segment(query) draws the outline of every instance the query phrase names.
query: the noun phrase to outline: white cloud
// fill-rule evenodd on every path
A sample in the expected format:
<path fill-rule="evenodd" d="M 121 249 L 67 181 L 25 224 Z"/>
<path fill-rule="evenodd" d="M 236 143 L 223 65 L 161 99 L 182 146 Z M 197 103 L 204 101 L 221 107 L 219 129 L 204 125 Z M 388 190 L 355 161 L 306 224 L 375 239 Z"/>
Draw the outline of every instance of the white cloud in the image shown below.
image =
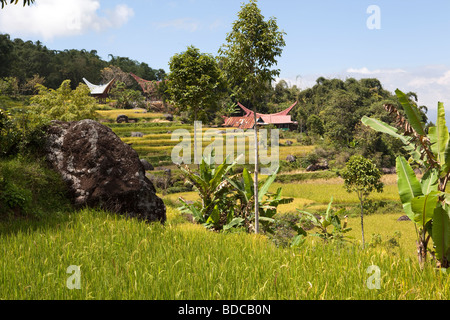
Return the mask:
<path fill-rule="evenodd" d="M 351 68 L 347 69 L 346 72 L 349 73 L 353 74 L 370 75 L 387 74 L 391 74 L 406 73 L 406 71 L 402 69 L 381 69 L 369 70 L 368 68 L 364 67 L 359 69 Z"/>
<path fill-rule="evenodd" d="M 14 6 L 8 6 L 4 8 L 0 14 L 0 32 L 7 33 L 17 36 L 36 36 L 41 37 L 45 40 L 50 40 L 57 37 L 63 37 L 79 35 L 92 31 L 99 32 L 109 28 L 119 27 L 126 23 L 134 14 L 133 10 L 129 7 L 125 5 L 117 5 L 113 10 L 105 10 L 105 15 L 99 15 L 98 12 L 101 6 L 99 0 L 40 0 L 30 7 Z"/>
<path fill-rule="evenodd" d="M 192 32 L 193 32 L 197 31 L 200 27 L 200 22 L 194 19 L 190 18 L 179 18 L 181 19 L 177 19 L 163 22 L 157 22 L 153 24 L 159 29 L 166 29 L 166 28 L 185 31 Z"/>

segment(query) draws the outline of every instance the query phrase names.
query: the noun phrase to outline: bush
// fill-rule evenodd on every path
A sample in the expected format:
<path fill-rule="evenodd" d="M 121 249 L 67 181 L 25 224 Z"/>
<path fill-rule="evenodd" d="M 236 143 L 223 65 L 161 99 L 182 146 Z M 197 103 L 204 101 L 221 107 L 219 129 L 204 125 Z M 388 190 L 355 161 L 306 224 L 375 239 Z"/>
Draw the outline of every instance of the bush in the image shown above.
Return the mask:
<path fill-rule="evenodd" d="M 19 158 L 8 160 L 0 160 L 0 218 L 5 218 L 13 216 L 17 217 L 38 218 L 53 212 L 70 208 L 70 203 L 67 197 L 65 184 L 57 173 L 47 167 L 44 160 L 35 160 Z"/>
<path fill-rule="evenodd" d="M 65 80 L 58 89 L 55 90 L 46 88 L 45 86 L 38 84 L 37 86 L 39 93 L 31 98 L 31 111 L 44 121 L 45 120 L 77 121 L 87 119 L 96 119 L 96 110 L 97 104 L 95 98 L 90 96 L 90 91 L 87 85 L 81 84 L 74 90 L 71 89 L 70 80 Z"/>

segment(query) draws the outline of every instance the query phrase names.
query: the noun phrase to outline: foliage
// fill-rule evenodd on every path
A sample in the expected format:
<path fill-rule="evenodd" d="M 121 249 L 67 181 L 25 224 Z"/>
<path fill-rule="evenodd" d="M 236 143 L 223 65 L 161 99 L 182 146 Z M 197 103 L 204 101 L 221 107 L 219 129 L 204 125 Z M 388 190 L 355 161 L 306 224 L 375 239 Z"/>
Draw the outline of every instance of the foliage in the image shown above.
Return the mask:
<path fill-rule="evenodd" d="M 359 155 L 354 155 L 348 160 L 346 167 L 341 174 L 344 180 L 344 186 L 349 193 L 353 192 L 357 193 L 360 202 L 361 216 L 362 246 L 365 246 L 363 217 L 364 209 L 364 204 L 369 194 L 374 191 L 379 192 L 383 192 L 383 184 L 381 181 L 381 174 L 380 172 L 370 159 L 367 159 Z"/>
<path fill-rule="evenodd" d="M 365 200 L 370 193 L 374 191 L 379 192 L 383 192 L 383 184 L 381 181 L 381 173 L 369 158 L 367 159 L 359 155 L 354 155 L 348 161 L 345 169 L 341 173 L 344 180 L 344 185 L 348 192 L 354 192 L 358 193 L 358 198 Z"/>
<path fill-rule="evenodd" d="M 66 196 L 66 188 L 60 176 L 56 173 L 48 168 L 44 160 L 32 158 L 16 157 L 8 160 L 0 159 L 0 221 L 10 217 L 16 217 L 41 218 L 57 210 L 70 209 L 69 201 Z"/>
<path fill-rule="evenodd" d="M 395 160 L 398 155 L 406 155 L 399 142 L 393 137 L 380 134 L 362 125 L 360 120 L 364 116 L 376 118 L 391 125 L 395 122 L 385 111 L 383 104 L 389 104 L 401 107 L 396 96 L 389 91 L 385 90 L 378 79 L 370 78 L 357 80 L 351 77 L 345 80 L 319 78 L 314 86 L 301 91 L 297 96 L 298 106 L 291 111 L 292 118 L 299 123 L 299 131 L 308 134 L 303 137 L 303 141 L 311 140 L 314 144 L 322 146 L 328 150 L 335 150 L 327 160 L 329 164 L 335 166 L 334 161 L 339 162 L 335 165 L 344 164 L 348 159 L 341 160 L 346 153 L 353 154 L 360 154 L 367 158 L 372 159 L 378 167 L 390 168 L 395 166 Z M 322 135 L 324 140 L 314 139 L 318 132 L 314 132 L 316 127 Z M 420 116 L 424 119 L 423 107 L 421 107 Z M 409 93 L 408 100 L 415 95 Z M 315 125 L 309 124 L 314 118 Z M 321 121 L 322 127 L 317 119 Z"/>
<path fill-rule="evenodd" d="M 248 231 L 252 231 L 254 228 L 255 214 L 255 198 L 254 181 L 247 168 L 244 168 L 242 174 L 239 174 L 227 179 L 237 193 L 236 194 L 235 198 L 239 203 L 237 213 L 243 220 Z M 259 219 L 264 232 L 272 232 L 271 226 L 274 221 L 274 217 L 277 212 L 277 207 L 282 204 L 288 204 L 292 202 L 292 198 L 281 198 L 282 187 L 278 188 L 275 193 L 269 193 L 269 189 L 279 173 L 279 167 L 275 172 L 264 181 L 259 182 L 258 194 L 259 210 Z"/>
<path fill-rule="evenodd" d="M 315 229 L 318 229 L 319 232 L 311 235 L 316 236 L 322 239 L 326 244 L 333 241 L 342 242 L 348 240 L 344 238 L 344 234 L 352 230 L 351 228 L 347 228 L 347 222 L 342 223 L 340 217 L 345 210 L 346 209 L 341 209 L 334 213 L 332 209 L 333 197 L 329 203 L 326 211 L 324 215 L 317 215 L 304 211 L 298 210 L 302 217 L 302 223 Z M 299 234 L 292 240 L 292 246 L 298 246 L 304 242 L 304 238 L 307 234 L 302 227 L 301 223 L 297 224 Z M 327 230 L 331 226 L 332 231 Z"/>
<path fill-rule="evenodd" d="M 33 95 L 38 93 L 37 86 L 38 84 L 43 85 L 45 81 L 45 78 L 36 74 L 31 78 L 29 78 L 25 80 L 20 89 L 23 94 Z"/>
<path fill-rule="evenodd" d="M 181 208 L 182 212 L 191 213 L 196 222 L 203 224 L 208 227 L 212 227 L 217 230 L 227 230 L 238 227 L 243 227 L 250 232 L 254 229 L 254 211 L 255 195 L 253 187 L 254 181 L 251 175 L 245 167 L 242 173 L 230 176 L 231 170 L 239 160 L 239 157 L 232 164 L 227 163 L 227 159 L 220 165 L 216 167 L 214 153 L 209 156 L 203 158 L 198 173 L 194 172 L 186 166 L 180 168 L 188 180 L 193 186 L 198 193 L 200 200 L 193 203 L 190 203 L 180 197 L 180 199 L 184 205 Z M 258 197 L 260 205 L 259 210 L 260 215 L 259 219 L 265 232 L 271 232 L 270 226 L 273 222 L 279 205 L 291 203 L 294 199 L 281 197 L 282 188 L 278 188 L 275 193 L 270 193 L 269 189 L 276 177 L 278 169 L 274 174 L 268 177 L 266 181 L 260 183 Z"/>
<path fill-rule="evenodd" d="M 26 5 L 30 6 L 29 5 L 33 4 L 35 0 L 23 0 L 23 6 L 25 7 Z M 4 7 L 4 6 L 8 4 L 8 0 L 0 0 L 2 10 Z M 20 1 L 18 0 L 10 0 L 10 4 L 15 4 L 15 5 Z"/>
<path fill-rule="evenodd" d="M 108 83 L 112 80 L 115 79 L 117 86 L 117 83 L 122 83 L 126 86 L 131 86 L 134 82 L 134 81 L 129 73 L 122 71 L 119 67 L 111 65 L 107 67 L 106 67 L 101 70 L 101 74 L 103 83 Z"/>
<path fill-rule="evenodd" d="M 85 84 L 81 84 L 74 90 L 71 89 L 70 80 L 65 80 L 57 90 L 49 89 L 42 85 L 38 85 L 38 89 L 39 93 L 31 98 L 31 109 L 34 114 L 44 119 L 52 120 L 71 121 L 76 121 L 86 119 L 96 119 L 96 99 L 90 96 L 90 90 Z"/>
<path fill-rule="evenodd" d="M 307 120 L 307 125 L 308 133 L 314 135 L 323 136 L 325 132 L 325 129 L 322 121 L 319 116 L 312 114 L 314 115 L 309 116 Z"/>
<path fill-rule="evenodd" d="M 16 128 L 12 119 L 9 113 L 0 109 L 0 158 L 5 157 L 17 153 L 20 139 L 20 135 Z"/>
<path fill-rule="evenodd" d="M 100 83 L 102 79 L 102 75 L 101 71 L 106 68 L 118 67 L 125 73 L 131 72 L 142 78 L 149 80 L 159 80 L 163 79 L 165 75 L 165 71 L 161 69 L 152 69 L 148 64 L 136 61 L 128 58 L 109 55 L 109 61 L 103 60 L 98 54 L 96 50 L 53 50 L 45 46 L 39 41 L 34 42 L 30 41 L 24 41 L 18 38 L 11 40 L 9 34 L 0 34 L 0 77 L 14 77 L 18 79 L 19 83 L 19 87 L 23 85 L 36 74 L 45 79 L 45 85 L 50 88 L 57 89 L 63 81 L 67 79 L 71 81 L 72 89 L 76 88 L 78 84 L 83 82 L 83 77 L 94 83 Z M 131 81 L 131 88 L 135 90 L 142 90 L 136 81 Z"/>
<path fill-rule="evenodd" d="M 116 82 L 114 87 L 111 91 L 111 97 L 116 100 L 114 106 L 115 108 L 124 109 L 141 108 L 145 107 L 145 98 L 141 92 L 131 89 L 127 89 L 125 83 L 118 81 L 120 82 Z"/>
<path fill-rule="evenodd" d="M 373 129 L 390 135 L 401 141 L 404 148 L 408 153 L 408 159 L 400 155 L 396 160 L 398 180 L 398 188 L 401 201 L 405 212 L 411 220 L 415 222 L 417 229 L 417 248 L 419 261 L 422 266 L 426 262 L 428 250 L 436 259 L 438 266 L 445 268 L 449 267 L 450 253 L 450 215 L 449 198 L 446 188 L 450 175 L 450 153 L 449 132 L 446 124 L 444 104 L 439 101 L 436 125 L 429 127 L 427 134 L 418 106 L 410 101 L 407 95 L 400 91 L 395 90 L 403 109 L 403 113 L 392 105 L 386 104 L 385 108 L 394 119 L 396 127 L 391 126 L 377 119 L 366 117 L 362 117 L 362 122 Z M 421 178 L 417 177 L 412 168 L 412 164 L 420 165 L 424 173 Z M 434 250 L 429 250 L 428 245 L 431 238 L 433 240 Z"/>
<path fill-rule="evenodd" d="M 0 95 L 4 95 L 9 96 L 15 98 L 18 96 L 19 92 L 19 83 L 17 78 L 13 77 L 6 77 L 1 79 L 0 80 Z"/>
<path fill-rule="evenodd" d="M 285 42 L 283 37 L 285 33 L 278 30 L 276 19 L 272 18 L 266 21 L 257 5 L 257 0 L 250 0 L 248 4 L 243 4 L 238 15 L 238 19 L 233 23 L 232 30 L 227 36 L 226 43 L 220 48 L 219 52 L 221 59 L 222 67 L 226 75 L 227 81 L 231 87 L 234 98 L 251 107 L 255 106 L 256 102 L 261 100 L 271 83 L 280 71 L 272 68 L 277 62 L 277 57 L 281 55 Z"/>
<path fill-rule="evenodd" d="M 176 54 L 170 59 L 170 73 L 168 78 L 167 89 L 172 103 L 179 113 L 185 111 L 189 112 L 190 118 L 195 121 L 207 119 L 218 110 L 219 95 L 224 85 L 222 74 L 215 59 L 211 55 L 202 53 L 198 49 L 190 45 L 184 53 Z"/>
<path fill-rule="evenodd" d="M 220 166 L 216 167 L 214 153 L 211 153 L 207 158 L 203 157 L 199 169 L 198 173 L 194 172 L 187 166 L 179 166 L 185 176 L 193 186 L 200 196 L 201 202 L 197 202 L 190 204 L 180 197 L 180 200 L 185 204 L 180 210 L 190 212 L 193 216 L 195 221 L 206 226 L 211 226 L 218 230 L 231 223 L 235 224 L 234 216 L 232 207 L 232 199 L 228 196 L 231 186 L 225 178 L 230 169 L 236 165 L 237 160 L 230 164 L 226 158 Z"/>

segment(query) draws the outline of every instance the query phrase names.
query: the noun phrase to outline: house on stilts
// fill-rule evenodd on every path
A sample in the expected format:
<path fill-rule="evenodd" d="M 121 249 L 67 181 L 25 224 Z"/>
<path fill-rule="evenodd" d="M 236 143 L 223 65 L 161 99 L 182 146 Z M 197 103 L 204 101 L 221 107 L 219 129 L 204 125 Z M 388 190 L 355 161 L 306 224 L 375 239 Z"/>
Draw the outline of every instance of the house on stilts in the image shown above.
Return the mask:
<path fill-rule="evenodd" d="M 292 121 L 291 117 L 288 113 L 297 105 L 298 101 L 297 101 L 287 109 L 278 113 L 272 114 L 266 114 L 256 113 L 257 125 L 260 126 L 273 125 L 279 129 L 284 130 L 296 130 L 298 127 L 298 122 Z M 224 117 L 224 122 L 223 126 L 228 127 L 242 129 L 252 129 L 255 125 L 254 112 L 244 106 L 240 103 L 237 105 L 246 113 L 242 116 L 236 117 Z"/>

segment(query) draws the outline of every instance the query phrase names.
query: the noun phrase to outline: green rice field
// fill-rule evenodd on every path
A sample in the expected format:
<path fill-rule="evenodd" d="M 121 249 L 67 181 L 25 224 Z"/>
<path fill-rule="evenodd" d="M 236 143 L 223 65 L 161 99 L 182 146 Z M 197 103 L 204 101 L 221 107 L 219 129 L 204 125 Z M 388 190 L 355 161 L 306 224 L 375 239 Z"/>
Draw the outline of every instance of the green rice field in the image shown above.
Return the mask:
<path fill-rule="evenodd" d="M 278 246 L 266 236 L 243 233 L 217 233 L 188 221 L 177 209 L 180 196 L 190 201 L 199 198 L 195 192 L 158 194 L 167 204 L 167 223 L 163 226 L 157 223 L 152 224 L 93 209 L 74 211 L 61 210 L 40 220 L 24 219 L 0 221 L 0 299 L 45 300 L 49 299 L 104 300 L 255 300 L 447 300 L 450 296 L 450 279 L 446 273 L 434 269 L 432 263 L 420 270 L 415 253 L 415 228 L 411 221 L 396 221 L 403 214 L 398 196 L 395 176 L 383 176 L 385 186 L 383 194 L 372 193 L 370 200 L 386 204 L 383 210 L 364 216 L 366 248 L 361 248 L 360 218 L 357 209 L 358 199 L 344 190 L 342 179 L 336 176 L 332 178 L 306 179 L 285 183 L 275 182 L 270 191 L 283 187 L 283 196 L 294 198 L 293 203 L 279 206 L 278 217 L 298 214 L 298 210 L 324 212 L 332 196 L 334 207 L 347 209 L 348 227 L 352 228 L 346 245 L 325 244 L 318 238 L 310 236 L 301 247 Z M 177 123 L 139 123 L 121 124 L 107 123 L 126 143 L 130 143 L 143 158 L 155 160 L 176 170 L 170 163 L 170 151 L 175 144 L 167 132 L 182 128 L 192 131 L 191 127 Z M 279 149 L 283 155 L 294 154 L 300 157 L 312 151 L 314 147 L 295 144 Z M 79 289 L 71 287 L 70 265 L 78 268 Z M 380 273 L 378 288 L 371 287 L 371 271 L 375 267 Z M 144 138 L 130 138 L 131 132 L 144 132 Z M 118 113 L 108 111 L 102 113 L 112 119 Z"/>

